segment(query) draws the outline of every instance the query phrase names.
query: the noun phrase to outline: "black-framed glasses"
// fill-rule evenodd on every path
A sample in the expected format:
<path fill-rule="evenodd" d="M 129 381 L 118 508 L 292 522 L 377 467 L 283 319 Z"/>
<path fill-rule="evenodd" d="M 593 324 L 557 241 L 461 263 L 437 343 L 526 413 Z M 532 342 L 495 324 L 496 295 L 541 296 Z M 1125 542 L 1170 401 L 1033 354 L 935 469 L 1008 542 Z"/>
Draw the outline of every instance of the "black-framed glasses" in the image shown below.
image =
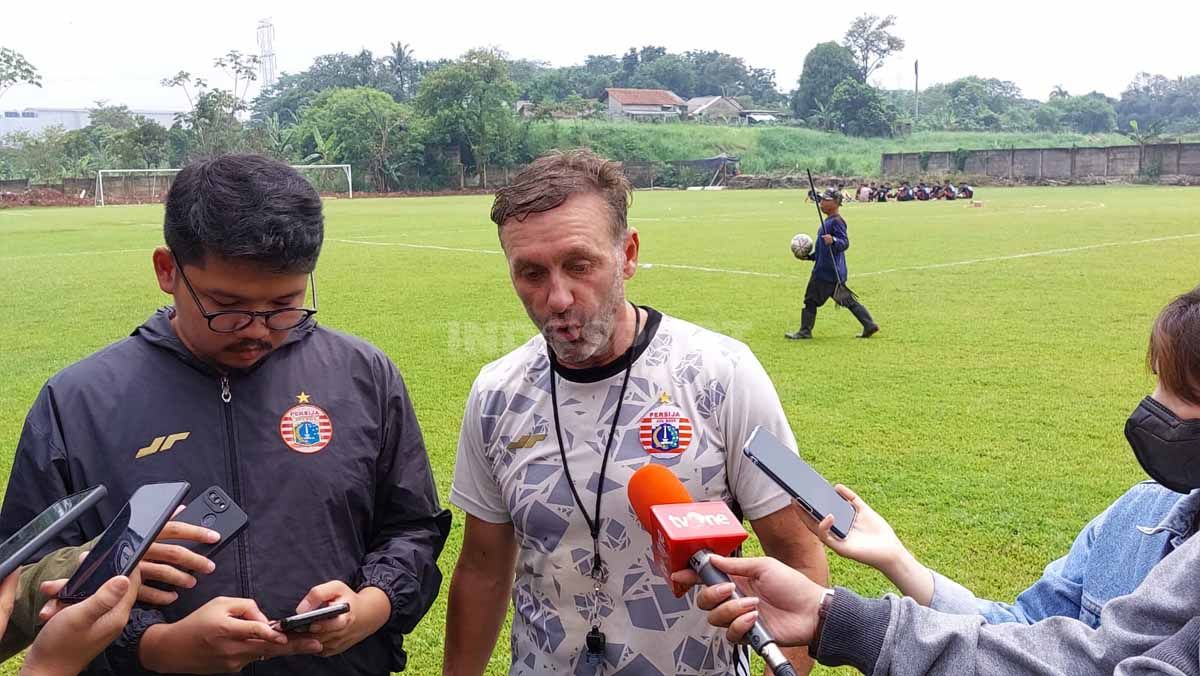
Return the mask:
<path fill-rule="evenodd" d="M 205 309 L 197 293 L 184 272 L 183 267 L 176 256 L 172 253 L 176 268 L 185 285 L 203 317 L 207 320 L 210 330 L 219 333 L 233 333 L 243 330 L 252 324 L 257 317 L 262 317 L 268 329 L 274 331 L 285 331 L 301 326 L 317 313 L 317 293 L 315 285 L 315 277 L 310 271 L 309 280 L 312 287 L 313 308 L 283 308 L 267 311 L 234 310 L 209 312 Z"/>

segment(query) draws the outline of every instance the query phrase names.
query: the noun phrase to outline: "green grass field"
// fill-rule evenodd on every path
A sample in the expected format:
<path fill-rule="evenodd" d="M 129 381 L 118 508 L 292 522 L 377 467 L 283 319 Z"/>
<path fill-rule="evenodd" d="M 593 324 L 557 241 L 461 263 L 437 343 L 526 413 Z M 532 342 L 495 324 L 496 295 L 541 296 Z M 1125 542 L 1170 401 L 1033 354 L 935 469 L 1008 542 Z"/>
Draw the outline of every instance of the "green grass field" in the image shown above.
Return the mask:
<path fill-rule="evenodd" d="M 791 343 L 781 336 L 796 327 L 809 264 L 794 261 L 786 246 L 794 232 L 815 230 L 815 211 L 799 191 L 637 193 L 630 218 L 642 235 L 642 268 L 628 287 L 631 299 L 744 340 L 753 348 L 776 383 L 804 456 L 830 479 L 853 487 L 892 523 L 919 558 L 984 595 L 1009 600 L 1067 548 L 1080 526 L 1143 476 L 1121 435 L 1125 417 L 1152 385 L 1143 358 L 1150 322 L 1166 301 L 1200 281 L 1200 191 L 1165 187 L 982 189 L 983 209 L 962 202 L 849 205 L 851 283 L 884 328 L 870 341 L 854 340 L 857 325 L 846 311 L 822 310 L 813 342 Z M 443 498 L 448 494 L 463 403 L 477 369 L 525 340 L 533 331 L 510 286 L 485 197 L 329 201 L 326 245 L 317 273 L 323 323 L 375 342 L 398 363 L 412 392 Z M 0 467 L 6 477 L 26 410 L 44 381 L 58 369 L 127 334 L 167 299 L 155 286 L 148 252 L 161 241 L 161 207 L 0 211 Z M 412 674 L 437 674 L 441 660 L 445 604 L 441 602 L 407 642 Z M 873 595 L 889 589 L 882 577 L 836 558 L 831 564 L 835 581 Z M 462 539 L 460 512 L 441 563 L 448 582 Z M 489 673 L 506 673 L 508 641 L 501 638 Z"/>

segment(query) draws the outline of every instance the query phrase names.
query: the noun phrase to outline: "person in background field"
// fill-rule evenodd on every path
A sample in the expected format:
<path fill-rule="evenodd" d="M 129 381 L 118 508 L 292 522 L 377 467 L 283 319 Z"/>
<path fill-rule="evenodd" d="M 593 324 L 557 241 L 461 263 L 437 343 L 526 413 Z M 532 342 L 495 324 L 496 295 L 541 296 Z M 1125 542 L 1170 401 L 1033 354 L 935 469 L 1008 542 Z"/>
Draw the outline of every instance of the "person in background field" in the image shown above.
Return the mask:
<path fill-rule="evenodd" d="M 161 608 L 135 607 L 121 635 L 88 667 L 88 674 L 237 672 L 253 662 L 256 676 L 300 674 L 370 676 L 404 668 L 403 640 L 432 605 L 442 579 L 436 562 L 449 530 L 449 513 L 440 507 L 422 437 L 405 384 L 390 358 L 364 341 L 317 325 L 314 271 L 324 238 L 322 200 L 295 168 L 255 155 L 223 155 L 189 164 L 176 175 L 166 199 L 162 245 L 151 257 L 158 288 L 174 300 L 126 337 L 52 376 L 36 397 L 22 431 L 0 517 L 0 536 L 9 536 L 48 505 L 88 485 L 106 484 L 108 496 L 38 553 L 96 538 L 138 486 L 159 481 L 188 481 L 196 493 L 220 485 L 250 517 L 250 525 L 217 554 L 201 583 L 176 587 L 174 601 Z M 348 603 L 351 612 L 313 625 L 309 633 L 286 635 L 272 628 L 268 621 L 338 602 Z M 153 440 L 167 434 L 176 442 L 169 450 Z"/>
<path fill-rule="evenodd" d="M 914 193 L 908 181 L 903 181 L 897 191 L 896 199 L 900 202 L 913 201 L 914 199 Z"/>
<path fill-rule="evenodd" d="M 865 184 L 860 184 L 856 197 L 856 201 L 861 202 L 869 202 L 871 198 L 871 189 Z"/>
<path fill-rule="evenodd" d="M 726 572 L 750 577 L 745 593 L 762 597 L 758 604 L 728 601 L 728 589 L 708 588 L 697 598 L 703 607 L 715 609 L 710 617 L 738 639 L 760 605 L 762 618 L 786 644 L 807 644 L 824 665 L 851 664 L 865 673 L 908 674 L 953 674 L 971 664 L 973 674 L 1130 674 L 1199 674 L 1200 588 L 1194 573 L 1200 562 L 1200 538 L 1194 537 L 1200 512 L 1200 348 L 1200 291 L 1199 287 L 1173 300 L 1158 316 L 1151 333 L 1146 362 L 1158 378 L 1153 393 L 1139 403 L 1125 424 L 1125 437 L 1142 468 L 1153 480 L 1134 486 L 1080 532 L 1067 555 L 1049 565 L 1039 582 L 1020 594 L 1013 605 L 976 599 L 969 591 L 918 564 L 884 520 L 842 486 L 838 490 L 852 501 L 859 514 L 845 542 L 829 537 L 827 521 L 811 526 L 833 549 L 884 571 L 908 598 L 865 601 L 848 590 L 827 591 L 767 559 L 716 562 Z M 680 575 L 679 583 L 694 583 L 694 578 Z"/>
<path fill-rule="evenodd" d="M 826 191 L 819 199 L 819 207 L 826 217 L 817 234 L 812 253 L 805 259 L 815 262 L 805 293 L 800 329 L 793 333 L 786 333 L 785 338 L 792 340 L 811 340 L 818 308 L 831 298 L 838 304 L 848 309 L 863 326 L 859 338 L 868 338 L 878 332 L 879 328 L 866 308 L 845 287 L 848 273 L 844 253 L 850 247 L 847 224 L 840 214 L 840 197 L 835 191 Z"/>
<path fill-rule="evenodd" d="M 960 184 L 958 194 L 959 198 L 966 199 L 972 199 L 974 195 L 974 191 L 971 186 L 964 182 Z"/>
<path fill-rule="evenodd" d="M 556 674 L 736 676 L 749 673 L 747 647 L 729 644 L 687 597 L 678 599 L 651 563 L 649 537 L 629 507 L 624 488 L 636 470 L 651 462 L 668 465 L 696 500 L 724 500 L 749 521 L 763 548 L 819 580 L 828 577 L 822 546 L 801 524 L 793 500 L 739 452 L 754 429 L 762 424 L 795 449 L 790 427 L 768 375 L 745 344 L 627 299 L 625 284 L 636 272 L 641 238 L 626 222 L 631 187 L 618 166 L 585 150 L 540 157 L 496 195 L 492 213 L 515 292 L 539 333 L 526 344 L 480 370 L 467 399 L 449 501 L 466 511 L 465 537 L 449 588 L 443 674 L 477 676 L 485 671 L 510 603 L 513 609 L 510 675 Z M 802 674 L 810 665 L 802 651 L 788 654 Z"/>
<path fill-rule="evenodd" d="M 957 191 L 954 185 L 947 179 L 942 188 L 942 197 L 947 200 L 952 200 L 956 199 Z"/>
<path fill-rule="evenodd" d="M 915 195 L 917 200 L 922 201 L 928 201 L 931 196 L 928 186 L 922 181 L 918 184 Z"/>

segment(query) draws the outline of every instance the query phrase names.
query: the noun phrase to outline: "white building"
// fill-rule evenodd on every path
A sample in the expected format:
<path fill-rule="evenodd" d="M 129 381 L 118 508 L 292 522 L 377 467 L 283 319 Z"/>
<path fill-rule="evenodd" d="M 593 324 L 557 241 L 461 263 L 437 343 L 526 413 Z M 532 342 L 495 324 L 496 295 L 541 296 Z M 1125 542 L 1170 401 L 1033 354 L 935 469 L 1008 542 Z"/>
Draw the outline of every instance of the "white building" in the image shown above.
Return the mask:
<path fill-rule="evenodd" d="M 0 114 L 0 136 L 19 131 L 37 133 L 50 126 L 58 125 L 69 131 L 86 127 L 90 121 L 89 108 L 26 108 L 21 110 L 3 110 Z M 172 127 L 177 111 L 130 110 L 131 115 L 145 117 L 167 128 Z"/>

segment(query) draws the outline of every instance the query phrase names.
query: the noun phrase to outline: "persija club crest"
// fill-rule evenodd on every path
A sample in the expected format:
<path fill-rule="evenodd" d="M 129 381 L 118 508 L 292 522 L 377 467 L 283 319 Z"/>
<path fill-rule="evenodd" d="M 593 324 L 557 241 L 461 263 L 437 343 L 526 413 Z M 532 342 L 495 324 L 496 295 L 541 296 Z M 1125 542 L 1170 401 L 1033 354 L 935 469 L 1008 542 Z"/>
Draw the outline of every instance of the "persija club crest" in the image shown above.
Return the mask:
<path fill-rule="evenodd" d="M 297 452 L 309 454 L 319 452 L 329 444 L 333 435 L 333 429 L 330 417 L 323 409 L 309 402 L 309 396 L 303 392 L 296 397 L 301 403 L 291 407 L 281 417 L 279 427 L 281 438 L 288 447 Z"/>
<path fill-rule="evenodd" d="M 692 438 L 693 430 L 691 421 L 678 409 L 671 407 L 664 407 L 652 411 L 640 421 L 640 440 L 643 447 L 648 453 L 667 453 L 676 454 L 681 453 L 687 449 Z"/>

